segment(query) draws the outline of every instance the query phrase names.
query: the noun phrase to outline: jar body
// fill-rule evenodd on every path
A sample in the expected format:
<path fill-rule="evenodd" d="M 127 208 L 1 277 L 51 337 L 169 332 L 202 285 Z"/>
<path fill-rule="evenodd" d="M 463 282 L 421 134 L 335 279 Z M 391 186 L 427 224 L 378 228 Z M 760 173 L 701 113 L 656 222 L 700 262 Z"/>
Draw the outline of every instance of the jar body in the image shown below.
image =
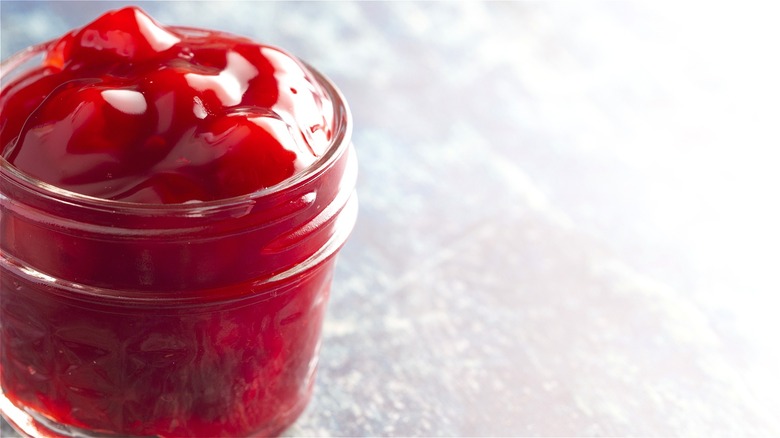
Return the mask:
<path fill-rule="evenodd" d="M 0 283 L 0 319 L 3 323 L 0 353 L 2 397 L 20 411 L 5 413 L 18 428 L 31 421 L 36 434 L 150 436 L 210 436 L 275 435 L 289 425 L 304 409 L 313 388 L 320 334 L 333 268 L 332 258 L 292 283 L 275 287 L 276 296 L 249 297 L 239 302 L 167 307 L 153 305 L 129 306 L 118 303 L 85 302 L 55 291 L 56 286 L 3 265 Z M 246 283 L 235 288 L 252 288 Z"/>
<path fill-rule="evenodd" d="M 59 190 L 26 177 L 0 157 L 0 411 L 19 431 L 32 436 L 226 436 L 275 435 L 291 424 L 302 411 L 312 393 L 322 326 L 337 254 L 355 223 L 358 203 L 354 193 L 357 164 L 350 141 L 351 119 L 342 95 L 324 77 L 314 72 L 334 100 L 336 129 L 330 149 L 308 170 L 281 185 L 242 197 L 185 205 L 144 205 L 102 200 Z M 16 59 L 4 65 L 3 75 L 22 64 Z"/>

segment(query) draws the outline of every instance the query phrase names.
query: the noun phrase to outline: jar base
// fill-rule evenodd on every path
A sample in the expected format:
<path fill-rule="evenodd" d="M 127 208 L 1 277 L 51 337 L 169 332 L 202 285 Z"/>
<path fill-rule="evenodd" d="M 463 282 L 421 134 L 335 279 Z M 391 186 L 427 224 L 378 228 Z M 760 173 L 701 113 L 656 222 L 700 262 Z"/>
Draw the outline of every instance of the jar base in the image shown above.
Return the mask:
<path fill-rule="evenodd" d="M 0 413 L 13 429 L 21 435 L 25 437 L 64 437 L 77 436 L 75 430 L 71 431 L 72 428 L 62 425 L 53 424 L 47 419 L 40 422 L 41 415 L 19 407 L 12 403 L 5 395 L 0 387 Z"/>
<path fill-rule="evenodd" d="M 36 438 L 103 438 L 120 437 L 127 438 L 127 435 L 109 433 L 109 432 L 84 429 L 59 423 L 30 408 L 21 408 L 12 403 L 0 388 L 0 414 L 9 424 L 15 430 L 23 437 Z M 279 436 L 292 425 L 303 412 L 309 403 L 313 394 L 314 385 L 313 378 L 305 395 L 294 407 L 285 413 L 279 421 L 269 427 L 254 432 L 249 436 Z"/>
<path fill-rule="evenodd" d="M 102 432 L 98 432 L 58 423 L 30 408 L 20 408 L 11 402 L 0 388 L 0 413 L 3 417 L 18 433 L 24 437 L 38 438 L 39 437 L 52 437 L 62 438 L 77 437 L 81 438 L 100 437 L 118 437 L 123 436 Z"/>

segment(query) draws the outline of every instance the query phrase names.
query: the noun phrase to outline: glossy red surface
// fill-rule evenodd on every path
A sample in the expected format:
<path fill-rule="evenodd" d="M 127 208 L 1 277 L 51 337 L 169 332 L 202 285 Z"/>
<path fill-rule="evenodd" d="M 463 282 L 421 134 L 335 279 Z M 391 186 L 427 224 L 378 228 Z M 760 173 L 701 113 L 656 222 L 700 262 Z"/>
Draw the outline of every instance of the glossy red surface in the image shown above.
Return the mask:
<path fill-rule="evenodd" d="M 332 144 L 338 116 L 330 100 L 336 92 L 318 82 L 303 64 L 282 52 L 241 38 L 199 30 L 162 27 L 136 8 L 114 11 L 48 45 L 42 65 L 30 68 L 0 91 L 0 134 L 5 162 L 0 177 L 0 380 L 3 400 L 31 414 L 36 434 L 151 436 L 231 436 L 279 434 L 305 407 L 313 387 L 322 321 L 329 293 L 335 255 L 352 226 L 356 209 L 353 197 L 355 162 L 347 143 Z M 296 182 L 258 196 L 240 197 L 278 184 L 310 167 L 315 169 Z M 52 191 L 14 175 L 9 169 L 63 189 L 95 198 Z M 13 423 L 23 422 L 3 410 Z"/>
<path fill-rule="evenodd" d="M 105 15 L 51 43 L 44 63 L 3 89 L 0 99 L 0 107 L 13 109 L 0 113 L 0 144 L 5 158 L 17 168 L 40 180 L 71 191 L 102 198 L 142 203 L 176 203 L 220 199 L 246 194 L 278 183 L 307 167 L 322 153 L 332 134 L 328 113 L 330 102 L 304 65 L 280 50 L 231 35 L 198 30 L 164 27 L 136 8 L 125 8 Z"/>

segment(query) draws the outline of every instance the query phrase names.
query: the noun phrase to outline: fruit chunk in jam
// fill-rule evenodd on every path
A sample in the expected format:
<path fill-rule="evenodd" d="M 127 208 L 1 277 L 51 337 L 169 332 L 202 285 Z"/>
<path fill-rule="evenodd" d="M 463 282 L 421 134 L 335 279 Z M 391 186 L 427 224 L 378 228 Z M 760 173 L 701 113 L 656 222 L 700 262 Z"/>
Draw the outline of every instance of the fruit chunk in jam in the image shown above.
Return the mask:
<path fill-rule="evenodd" d="M 327 149 L 336 147 L 335 94 L 298 60 L 280 50 L 224 33 L 162 26 L 135 7 L 109 13 L 47 45 L 43 62 L 3 85 L 0 94 L 0 151 L 5 162 L 29 177 L 89 198 L 45 192 L 26 191 L 0 171 L 0 406 L 13 405 L 82 434 L 133 436 L 233 436 L 277 433 L 297 417 L 311 394 L 321 327 L 336 253 L 352 223 L 337 220 L 343 209 L 354 214 L 354 162 L 348 149 L 300 182 L 252 199 L 241 197 L 279 184 L 318 162 Z"/>
<path fill-rule="evenodd" d="M 1 108 L 16 108 L 0 112 L 0 145 L 3 157 L 26 174 L 57 187 L 96 197 L 140 203 L 176 203 L 222 199 L 246 194 L 280 183 L 312 164 L 322 152 L 331 136 L 330 103 L 304 65 L 280 50 L 227 34 L 161 26 L 138 8 L 125 8 L 105 15 L 81 29 L 73 31 L 50 45 L 45 63 L 1 91 Z"/>

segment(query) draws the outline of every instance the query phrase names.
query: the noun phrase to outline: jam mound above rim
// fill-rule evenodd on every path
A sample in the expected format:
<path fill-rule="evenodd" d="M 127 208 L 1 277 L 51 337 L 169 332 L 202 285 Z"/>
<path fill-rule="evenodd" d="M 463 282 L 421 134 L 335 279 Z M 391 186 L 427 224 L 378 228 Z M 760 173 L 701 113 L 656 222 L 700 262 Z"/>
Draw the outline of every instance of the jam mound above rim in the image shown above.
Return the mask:
<path fill-rule="evenodd" d="M 352 115 L 344 96 L 331 80 L 303 60 L 296 58 L 313 75 L 314 79 L 332 100 L 333 116 L 332 135 L 328 146 L 323 154 L 315 159 L 312 164 L 277 184 L 242 195 L 211 200 L 181 203 L 146 203 L 107 199 L 71 191 L 43 181 L 20 170 L 0 155 L 0 178 L 23 191 L 55 201 L 96 210 L 116 213 L 120 211 L 130 214 L 148 215 L 160 212 L 177 216 L 202 216 L 210 211 L 239 206 L 264 198 L 273 196 L 295 188 L 304 184 L 329 168 L 350 147 L 352 132 Z M 51 40 L 19 51 L 0 63 L 0 90 L 10 77 L 29 65 L 34 66 L 58 40 Z M 178 26 L 169 26 L 169 28 L 186 34 L 196 35 L 206 31 L 202 29 Z M 232 36 L 230 33 L 218 32 L 223 35 Z M 278 50 L 276 47 L 263 45 Z"/>

